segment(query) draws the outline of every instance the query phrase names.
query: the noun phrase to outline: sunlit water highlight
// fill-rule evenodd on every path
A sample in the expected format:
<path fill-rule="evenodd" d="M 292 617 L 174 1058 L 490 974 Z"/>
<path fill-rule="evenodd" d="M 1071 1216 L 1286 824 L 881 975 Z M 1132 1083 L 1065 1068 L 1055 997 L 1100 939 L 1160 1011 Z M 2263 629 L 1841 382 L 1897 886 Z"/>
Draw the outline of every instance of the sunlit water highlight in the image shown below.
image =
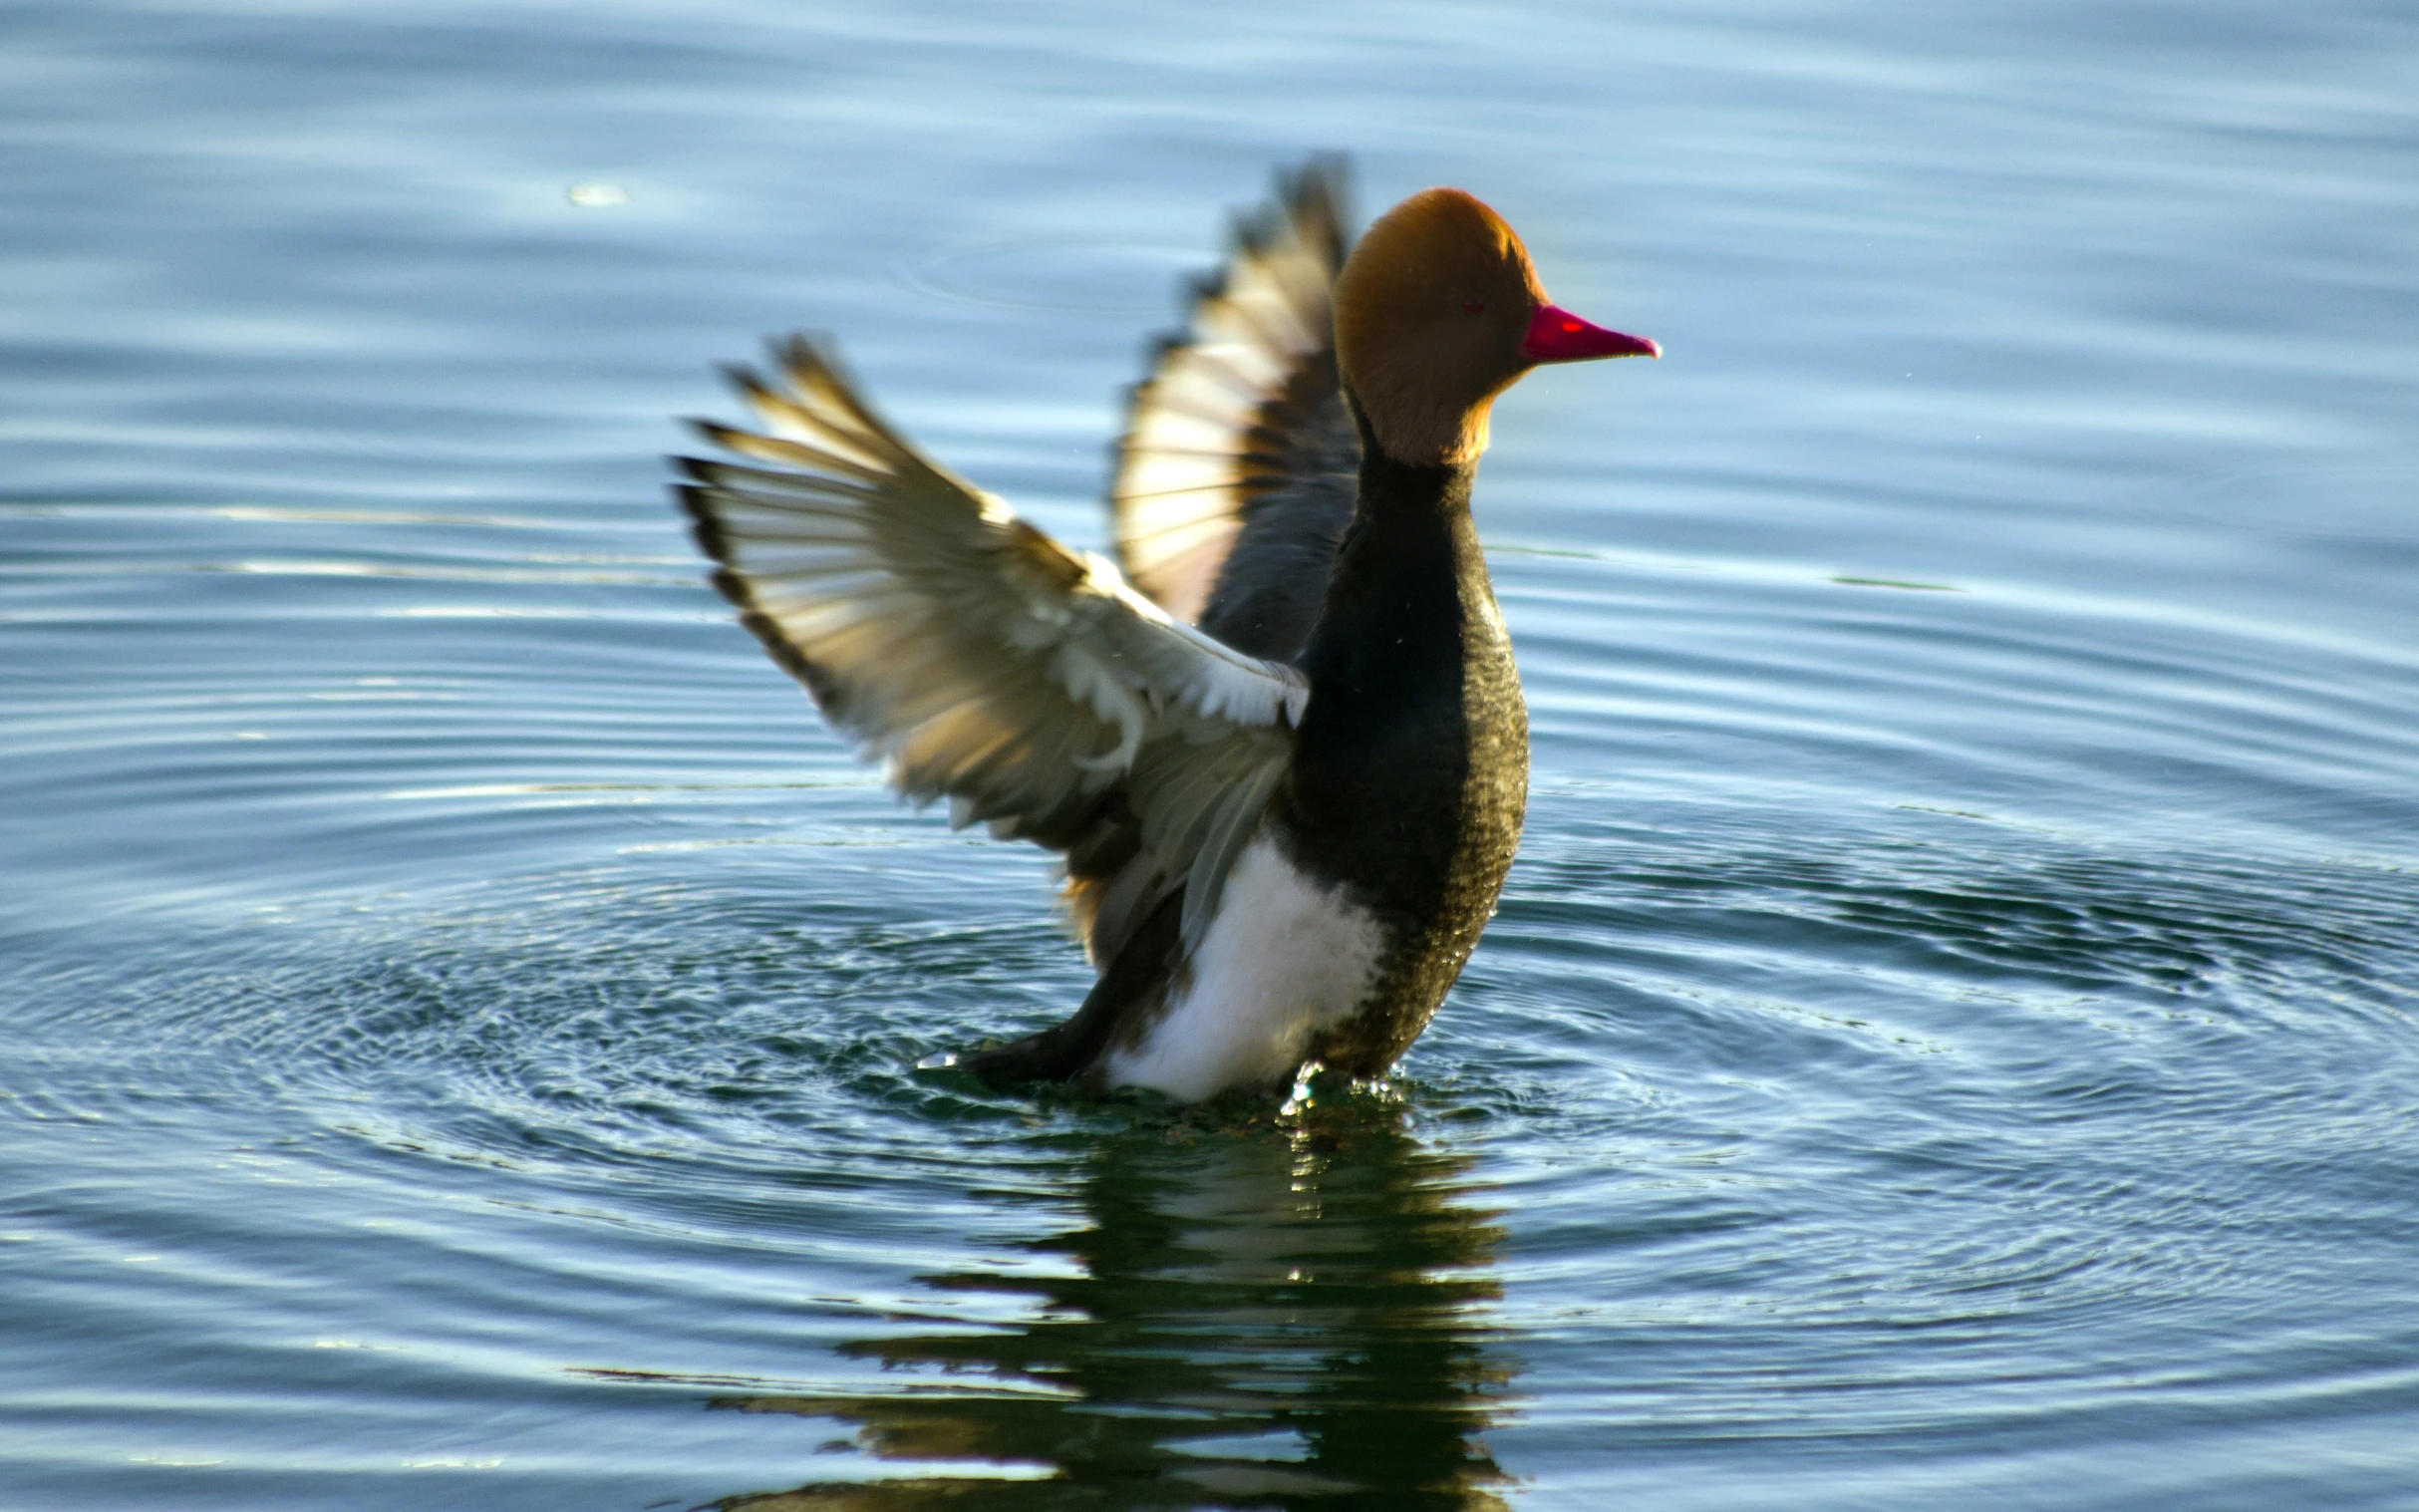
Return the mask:
<path fill-rule="evenodd" d="M 2417 22 L 2389 5 L 2128 4 L 2106 7 L 1230 8 L 1174 21 L 1103 8 L 20 6 L 0 58 L 15 227 L 0 253 L 0 1505 L 52 1508 L 1071 1507 L 2414 1507 L 2419 1483 L 2419 648 Z M 836 328 L 879 401 L 942 456 L 1069 538 L 1096 543 L 1101 452 L 1145 335 L 1272 164 L 1324 145 L 1357 150 L 1371 205 L 1441 179 L 1504 207 L 1563 303 L 1664 341 L 1667 360 L 1538 375 L 1500 409 L 1479 507 L 1537 726 L 1531 828 L 1500 917 L 1436 1026 L 1384 1088 L 1314 1087 L 1307 1106 L 1201 1110 L 997 1095 L 918 1059 L 1062 1013 L 1088 976 L 1048 912 L 1045 861 L 898 811 L 727 617 L 657 490 L 674 415 L 720 408 L 708 368 L 788 325 Z"/>

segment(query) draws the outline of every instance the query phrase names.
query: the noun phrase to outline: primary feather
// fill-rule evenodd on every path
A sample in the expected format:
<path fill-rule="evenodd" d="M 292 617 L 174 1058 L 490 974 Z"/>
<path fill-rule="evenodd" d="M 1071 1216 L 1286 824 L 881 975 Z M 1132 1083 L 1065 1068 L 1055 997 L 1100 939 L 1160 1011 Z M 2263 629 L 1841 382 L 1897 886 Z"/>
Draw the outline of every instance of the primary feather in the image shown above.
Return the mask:
<path fill-rule="evenodd" d="M 1307 641 L 1356 498 L 1361 444 L 1342 397 L 1331 292 L 1349 245 L 1342 160 L 1323 157 L 1281 178 L 1276 202 L 1237 224 L 1234 247 L 1222 274 L 1199 285 L 1186 329 L 1159 342 L 1151 375 L 1134 389 L 1109 494 L 1118 555 L 1132 581 L 1173 614 L 1240 650 L 1290 663 Z"/>
<path fill-rule="evenodd" d="M 1144 599 L 1105 558 L 1072 552 L 923 454 L 859 400 L 828 348 L 795 336 L 774 348 L 774 379 L 735 372 L 734 382 L 766 429 L 759 433 L 699 422 L 704 437 L 767 466 L 682 457 L 692 482 L 679 489 L 703 547 L 720 565 L 713 580 L 771 654 L 911 799 L 949 798 L 952 818 L 1070 853 L 1070 899 L 1095 959 L 1110 957 L 1150 910 L 1181 891 L 1187 932 L 1195 935 L 1286 759 L 1309 690 L 1299 672 L 1231 649 Z"/>

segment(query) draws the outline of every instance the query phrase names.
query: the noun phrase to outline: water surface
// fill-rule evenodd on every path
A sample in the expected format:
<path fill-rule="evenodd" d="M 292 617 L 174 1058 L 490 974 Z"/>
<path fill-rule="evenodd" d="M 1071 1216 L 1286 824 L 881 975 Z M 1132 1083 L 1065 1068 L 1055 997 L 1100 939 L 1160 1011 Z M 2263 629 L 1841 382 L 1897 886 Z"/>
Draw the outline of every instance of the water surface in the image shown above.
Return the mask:
<path fill-rule="evenodd" d="M 0 1504 L 50 1508 L 1079 1507 L 2419 1507 L 2418 1046 L 2419 603 L 2419 21 L 2388 4 L 1723 6 L 1235 6 L 1178 18 L 1104 6 L 27 4 L 1 20 L 0 475 Z M 1665 343 L 1667 359 L 1539 373 L 1500 407 L 1478 503 L 1537 729 L 1531 826 L 1500 917 L 1443 1014 L 1389 1082 L 1255 1112 L 997 1096 L 915 1060 L 1062 1013 L 1089 975 L 1049 914 L 1046 860 L 899 810 L 727 616 L 660 493 L 675 415 L 730 411 L 710 368 L 792 326 L 835 330 L 879 403 L 940 455 L 1072 541 L 1097 544 L 1104 446 L 1147 335 L 1270 169 L 1316 147 L 1356 152 L 1365 209 L 1437 180 L 1473 188 L 1520 225 L 1559 301 Z"/>

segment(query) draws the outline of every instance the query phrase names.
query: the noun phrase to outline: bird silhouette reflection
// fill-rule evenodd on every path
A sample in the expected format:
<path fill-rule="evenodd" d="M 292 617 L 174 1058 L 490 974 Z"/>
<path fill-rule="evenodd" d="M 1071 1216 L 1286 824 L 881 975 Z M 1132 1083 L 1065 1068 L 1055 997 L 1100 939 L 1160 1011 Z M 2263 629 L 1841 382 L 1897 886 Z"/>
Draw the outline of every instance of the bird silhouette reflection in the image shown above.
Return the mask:
<path fill-rule="evenodd" d="M 1504 1410 L 1514 1366 L 1487 1306 L 1500 1294 L 1488 1275 L 1502 1238 L 1464 1156 L 1437 1149 L 1408 1129 L 1400 1105 L 1358 1092 L 1230 1127 L 1189 1118 L 1117 1129 L 1080 1153 L 1073 1168 L 1083 1224 L 1030 1245 L 1064 1262 L 1041 1275 L 967 1271 L 921 1278 L 936 1289 L 1030 1298 L 1032 1320 L 1010 1330 L 940 1332 L 865 1340 L 846 1351 L 939 1382 L 877 1395 L 733 1395 L 717 1407 L 828 1418 L 855 1425 L 854 1447 L 875 1459 L 916 1462 L 904 1477 L 830 1482 L 725 1500 L 726 1512 L 892 1512 L 896 1509 L 1287 1508 L 1489 1509 L 1508 1505 L 1485 1488 L 1506 1482 L 1479 1436 Z"/>

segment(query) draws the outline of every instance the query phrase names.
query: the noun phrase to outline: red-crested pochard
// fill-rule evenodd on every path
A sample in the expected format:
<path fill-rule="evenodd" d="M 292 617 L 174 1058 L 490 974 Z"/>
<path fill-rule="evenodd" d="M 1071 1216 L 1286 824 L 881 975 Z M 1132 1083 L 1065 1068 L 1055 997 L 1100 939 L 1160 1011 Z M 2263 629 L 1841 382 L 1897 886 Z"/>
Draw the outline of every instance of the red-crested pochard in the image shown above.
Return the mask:
<path fill-rule="evenodd" d="M 860 400 L 827 344 L 793 336 L 775 345 L 776 378 L 734 375 L 763 433 L 699 423 L 706 439 L 758 464 L 682 457 L 679 496 L 743 623 L 912 799 L 950 798 L 952 818 L 1062 853 L 1065 903 L 1100 975 L 1064 1023 L 963 1058 L 986 1078 L 1149 1087 L 1183 1100 L 1287 1085 L 1312 1061 L 1359 1077 L 1381 1074 L 1422 1032 L 1492 913 L 1520 834 L 1527 786 L 1526 707 L 1469 508 L 1493 400 L 1537 364 L 1660 353 L 1655 342 L 1596 327 L 1550 303 L 1520 239 L 1495 211 L 1458 188 L 1422 190 L 1377 219 L 1347 252 L 1340 164 L 1322 159 L 1281 180 L 1278 202 L 1243 224 L 1224 276 L 1199 289 L 1188 332 L 1161 343 L 1151 377 L 1135 389 L 1110 494 L 1118 561 L 1068 550 L 920 452 Z"/>

